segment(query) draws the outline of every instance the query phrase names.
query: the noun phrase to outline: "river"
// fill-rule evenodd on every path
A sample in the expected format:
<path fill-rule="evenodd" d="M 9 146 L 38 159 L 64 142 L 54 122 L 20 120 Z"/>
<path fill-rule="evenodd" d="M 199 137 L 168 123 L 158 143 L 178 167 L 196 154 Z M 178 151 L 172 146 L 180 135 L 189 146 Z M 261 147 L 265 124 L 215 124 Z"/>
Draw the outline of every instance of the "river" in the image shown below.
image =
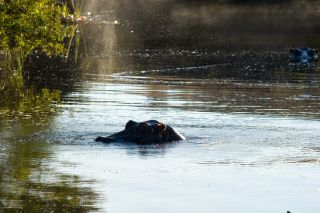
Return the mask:
<path fill-rule="evenodd" d="M 75 69 L 76 77 L 64 76 L 54 79 L 62 91 L 62 101 L 55 112 L 46 116 L 38 115 L 0 118 L 0 167 L 1 171 L 0 212 L 28 211 L 33 212 L 155 212 L 244 212 L 248 213 L 299 212 L 317 213 L 320 208 L 320 142 L 320 78 L 319 65 L 309 66 L 288 65 L 286 48 L 238 48 L 234 49 L 214 48 L 204 48 L 196 41 L 189 46 L 136 47 L 133 43 L 128 49 L 115 48 L 116 33 L 113 26 L 108 26 L 108 38 L 107 47 L 112 49 L 107 53 L 97 53 L 83 56 Z M 128 120 L 142 121 L 153 119 L 169 124 L 185 136 L 187 140 L 168 144 L 142 146 L 129 143 L 120 144 L 116 143 L 107 144 L 93 141 L 98 136 L 106 136 L 123 129 Z"/>
<path fill-rule="evenodd" d="M 247 212 L 316 212 L 319 208 L 320 179 L 319 114 L 319 71 L 286 71 L 292 80 L 283 82 L 276 76 L 264 74 L 263 81 L 258 79 L 244 80 L 240 78 L 196 78 L 196 72 L 214 72 L 214 66 L 196 66 L 179 68 L 174 73 L 172 68 L 157 70 L 141 70 L 110 73 L 93 70 L 83 75 L 82 79 L 75 83 L 73 91 L 64 94 L 57 114 L 51 117 L 8 119 L 1 125 L 2 205 L 5 206 L 12 202 L 11 208 L 27 208 L 21 196 L 31 203 L 32 197 L 40 204 L 42 199 L 49 203 L 56 202 L 60 205 L 54 209 L 64 208 L 61 202 L 84 211 L 119 212 L 232 212 L 241 210 Z M 129 119 L 139 121 L 156 119 L 171 125 L 187 138 L 185 141 L 162 145 L 139 146 L 132 144 L 107 144 L 95 142 L 94 137 L 101 135 L 108 135 L 123 129 Z M 193 72 L 192 76 L 181 76 L 180 70 Z M 21 195 L 17 196 L 16 187 L 22 190 Z M 68 203 L 74 198 L 78 202 Z M 105 58 L 91 59 L 105 61 Z M 70 189 L 76 191 L 70 195 Z M 36 205 L 29 208 L 40 208 Z"/>

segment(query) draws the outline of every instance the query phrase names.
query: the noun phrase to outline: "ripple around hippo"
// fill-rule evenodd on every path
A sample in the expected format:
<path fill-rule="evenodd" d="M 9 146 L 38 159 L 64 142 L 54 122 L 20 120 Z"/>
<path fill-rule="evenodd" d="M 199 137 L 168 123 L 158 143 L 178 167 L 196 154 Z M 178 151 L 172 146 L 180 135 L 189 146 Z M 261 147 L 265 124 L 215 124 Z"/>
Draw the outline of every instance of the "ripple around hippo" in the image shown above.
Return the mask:
<path fill-rule="evenodd" d="M 124 130 L 106 137 L 99 136 L 94 140 L 97 141 L 109 143 L 114 142 L 133 142 L 139 144 L 158 144 L 172 142 L 176 141 L 185 140 L 185 137 L 183 136 L 168 125 L 166 125 L 156 120 L 150 120 L 142 122 L 136 122 L 131 120 L 127 122 Z"/>

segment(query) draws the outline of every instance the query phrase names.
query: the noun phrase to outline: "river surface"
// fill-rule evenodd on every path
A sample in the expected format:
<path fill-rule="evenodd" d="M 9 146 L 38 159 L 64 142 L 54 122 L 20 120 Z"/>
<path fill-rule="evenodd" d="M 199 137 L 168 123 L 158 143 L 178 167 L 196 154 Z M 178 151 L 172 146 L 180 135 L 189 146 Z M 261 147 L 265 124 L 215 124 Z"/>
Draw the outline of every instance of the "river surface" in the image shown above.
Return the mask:
<path fill-rule="evenodd" d="M 62 90 L 62 102 L 47 115 L 35 113 L 17 116 L 0 117 L 0 212 L 42 212 L 175 213 L 210 213 L 214 212 L 225 213 L 243 212 L 248 213 L 318 213 L 320 208 L 320 65 L 288 65 L 288 47 L 302 45 L 319 46 L 319 17 L 319 4 L 303 4 L 298 0 L 289 11 L 287 4 L 247 5 L 206 5 L 209 1 L 193 5 L 190 1 L 174 1 L 168 6 L 169 1 L 134 1 L 140 4 L 128 4 L 129 0 L 109 2 L 119 3 L 119 10 L 103 13 L 108 18 L 118 16 L 102 25 L 92 24 L 76 32 L 85 34 L 80 43 L 80 53 L 76 66 L 39 60 L 37 64 L 32 64 L 33 74 L 29 80 L 38 86 Z M 123 129 L 128 120 L 142 121 L 155 119 L 170 125 L 186 137 L 185 141 L 160 145 L 140 146 L 132 143 L 116 144 L 106 144 L 93 141 L 98 136 L 106 136 Z M 100 10 L 101 5 L 110 1 L 96 1 L 96 11 Z M 298 24 L 302 19 L 305 24 Z"/>
<path fill-rule="evenodd" d="M 237 212 L 301 212 L 316 213 L 320 208 L 319 200 L 320 194 L 320 131 L 320 100 L 319 73 L 318 69 L 304 70 L 286 70 L 284 65 L 278 65 L 278 72 L 261 70 L 256 71 L 257 75 L 251 78 L 241 78 L 242 74 L 232 74 L 234 68 L 227 65 L 216 66 L 211 64 L 182 65 L 180 60 L 174 64 L 157 63 L 154 60 L 130 69 L 126 66 L 118 67 L 116 72 L 100 66 L 84 73 L 81 79 L 74 83 L 72 91 L 65 92 L 57 114 L 45 117 L 25 117 L 4 119 L 1 123 L 1 206 L 6 210 L 31 209 L 35 211 L 46 209 L 55 211 L 64 210 L 79 212 Z M 123 129 L 128 120 L 144 121 L 150 119 L 156 119 L 171 125 L 186 137 L 185 141 L 161 145 L 140 146 L 133 144 L 107 144 L 95 142 L 94 137 L 102 135 L 108 135 Z M 137 54 L 133 53 L 130 57 L 142 60 L 149 53 Z M 222 70 L 232 72 L 225 76 L 216 74 Z M 97 58 L 92 61 L 106 61 L 105 57 Z M 187 57 L 196 58 L 195 53 L 190 52 Z M 127 61 L 126 54 L 119 57 Z M 251 69 L 255 64 L 246 63 Z M 147 69 L 153 64 L 156 69 Z M 250 68 L 244 66 L 242 72 Z M 283 78 L 285 74 L 290 77 Z"/>

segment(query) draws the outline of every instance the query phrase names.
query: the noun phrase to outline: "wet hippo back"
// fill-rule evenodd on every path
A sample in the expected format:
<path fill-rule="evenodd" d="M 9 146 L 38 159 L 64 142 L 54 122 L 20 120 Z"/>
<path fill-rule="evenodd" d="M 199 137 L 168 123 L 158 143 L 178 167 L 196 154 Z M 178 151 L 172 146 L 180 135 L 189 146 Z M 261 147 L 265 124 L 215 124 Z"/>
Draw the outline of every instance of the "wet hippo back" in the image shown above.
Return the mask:
<path fill-rule="evenodd" d="M 182 140 L 186 139 L 182 135 L 177 132 L 171 127 L 160 122 L 156 120 L 150 120 L 143 122 L 136 122 L 131 120 L 127 122 L 124 130 L 106 137 L 100 137 L 96 138 L 96 141 L 109 142 L 134 142 L 140 144 L 157 144 L 176 141 Z"/>

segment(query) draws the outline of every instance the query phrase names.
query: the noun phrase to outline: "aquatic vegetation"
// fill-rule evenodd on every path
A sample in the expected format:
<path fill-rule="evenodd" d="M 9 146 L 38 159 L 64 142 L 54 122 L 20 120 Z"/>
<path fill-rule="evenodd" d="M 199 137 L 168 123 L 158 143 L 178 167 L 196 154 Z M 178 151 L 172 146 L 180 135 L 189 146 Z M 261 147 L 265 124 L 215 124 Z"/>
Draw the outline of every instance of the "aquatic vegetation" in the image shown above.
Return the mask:
<path fill-rule="evenodd" d="M 54 0 L 6 0 L 0 2 L 0 83 L 0 114 L 21 114 L 42 111 L 51 111 L 52 103 L 60 101 L 60 91 L 50 91 L 44 88 L 33 88 L 30 85 L 26 86 L 26 81 L 24 73 L 24 64 L 29 55 L 45 55 L 49 57 L 61 57 L 68 54 L 70 47 L 70 41 L 74 37 L 75 25 L 67 25 L 63 23 L 63 16 L 71 17 L 70 12 L 64 4 L 60 5 Z"/>

